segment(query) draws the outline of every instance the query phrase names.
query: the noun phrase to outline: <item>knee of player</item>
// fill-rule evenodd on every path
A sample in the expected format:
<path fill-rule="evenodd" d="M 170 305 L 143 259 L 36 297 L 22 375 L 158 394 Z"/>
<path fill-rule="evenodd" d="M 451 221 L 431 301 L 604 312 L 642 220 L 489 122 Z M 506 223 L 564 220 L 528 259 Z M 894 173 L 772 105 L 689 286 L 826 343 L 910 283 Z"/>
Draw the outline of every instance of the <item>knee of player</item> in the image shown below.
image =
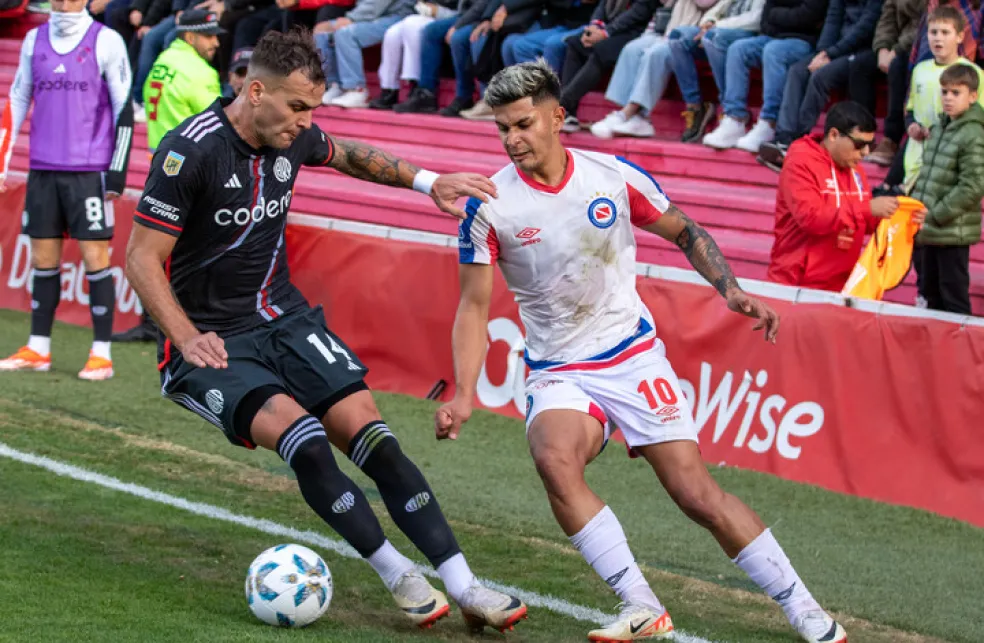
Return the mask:
<path fill-rule="evenodd" d="M 91 241 L 87 242 L 80 242 L 80 250 L 86 270 L 90 272 L 102 270 L 109 266 L 109 246 L 108 242 L 102 241 Z"/>
<path fill-rule="evenodd" d="M 683 512 L 691 519 L 701 525 L 708 527 L 719 523 L 724 517 L 726 510 L 726 495 L 711 478 L 708 482 L 691 484 L 670 492 L 673 499 Z"/>
<path fill-rule="evenodd" d="M 541 479 L 549 486 L 555 488 L 563 488 L 567 483 L 583 479 L 583 474 L 585 463 L 573 450 L 548 446 L 540 446 L 531 449 L 531 454 L 537 471 Z"/>

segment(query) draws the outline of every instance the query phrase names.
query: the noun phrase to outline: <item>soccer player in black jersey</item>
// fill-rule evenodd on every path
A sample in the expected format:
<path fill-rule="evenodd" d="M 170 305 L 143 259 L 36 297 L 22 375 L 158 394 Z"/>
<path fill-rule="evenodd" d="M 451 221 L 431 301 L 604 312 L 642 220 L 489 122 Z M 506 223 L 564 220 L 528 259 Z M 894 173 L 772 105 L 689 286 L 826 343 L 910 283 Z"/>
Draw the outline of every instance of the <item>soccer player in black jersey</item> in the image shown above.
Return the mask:
<path fill-rule="evenodd" d="M 366 367 L 327 326 L 320 306 L 312 308 L 290 281 L 284 235 L 293 186 L 299 167 L 325 165 L 367 181 L 428 192 L 442 210 L 463 217 L 454 202 L 460 196 L 494 197 L 495 187 L 486 177 L 470 174 L 435 175 L 368 145 L 329 137 L 312 123 L 312 110 L 320 104 L 325 85 L 320 59 L 308 32 L 267 33 L 253 51 L 243 92 L 234 100 L 221 99 L 167 134 L 156 151 L 127 250 L 127 276 L 143 303 L 159 323 L 164 337 L 159 352 L 163 394 L 219 427 L 233 444 L 275 450 L 294 471 L 307 504 L 370 563 L 390 590 L 405 616 L 425 628 L 449 613 L 448 601 L 387 540 L 361 489 L 338 468 L 330 445 L 345 453 L 376 485 L 394 522 L 438 570 L 446 588 L 473 629 L 509 629 L 527 613 L 521 600 L 481 586 L 470 570 L 429 485 L 382 420 L 364 380 Z"/>

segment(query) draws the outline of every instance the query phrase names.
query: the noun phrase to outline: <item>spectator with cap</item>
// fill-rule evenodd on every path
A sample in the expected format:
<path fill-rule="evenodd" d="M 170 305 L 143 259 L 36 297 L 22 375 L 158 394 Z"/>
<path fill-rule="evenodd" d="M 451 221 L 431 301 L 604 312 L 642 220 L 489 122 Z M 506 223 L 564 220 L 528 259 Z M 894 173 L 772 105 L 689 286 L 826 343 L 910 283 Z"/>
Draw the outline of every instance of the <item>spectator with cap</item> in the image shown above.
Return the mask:
<path fill-rule="evenodd" d="M 143 88 L 147 117 L 148 149 L 153 152 L 165 134 L 186 119 L 204 110 L 221 94 L 218 72 L 210 63 L 218 48 L 218 36 L 225 32 L 220 27 L 215 13 L 199 9 L 182 11 L 176 22 L 178 37 L 156 60 Z M 139 324 L 113 336 L 113 340 L 125 342 L 156 341 L 157 327 L 152 318 L 145 312 Z M 230 70 L 230 78 L 236 75 Z"/>
<path fill-rule="evenodd" d="M 228 76 L 228 83 L 224 92 L 225 96 L 232 98 L 239 95 L 244 85 L 246 74 L 248 69 L 249 61 L 252 55 L 252 48 L 243 48 L 234 52 L 230 65 Z"/>
<path fill-rule="evenodd" d="M 158 57 L 144 86 L 144 98 L 147 114 L 148 147 L 152 152 L 166 133 L 189 117 L 202 111 L 212 103 L 221 93 L 218 73 L 211 64 L 219 45 L 218 36 L 225 32 L 220 27 L 215 13 L 198 9 L 192 9 L 183 12 L 177 21 L 178 38 Z"/>

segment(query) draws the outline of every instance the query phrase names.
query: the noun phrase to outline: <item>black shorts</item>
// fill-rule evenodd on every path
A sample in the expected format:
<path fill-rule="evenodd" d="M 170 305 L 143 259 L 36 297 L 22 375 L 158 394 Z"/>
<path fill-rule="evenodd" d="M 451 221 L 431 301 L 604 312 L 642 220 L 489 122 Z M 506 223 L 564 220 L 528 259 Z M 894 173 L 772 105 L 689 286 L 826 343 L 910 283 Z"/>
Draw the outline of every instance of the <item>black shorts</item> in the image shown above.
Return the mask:
<path fill-rule="evenodd" d="M 82 240 L 107 240 L 113 237 L 115 220 L 112 202 L 105 202 L 104 178 L 102 172 L 74 172 L 31 170 L 28 175 L 26 193 L 23 232 L 31 238 L 63 238 L 67 232 L 71 238 Z"/>
<path fill-rule="evenodd" d="M 163 395 L 197 414 L 221 429 L 233 444 L 253 448 L 249 426 L 260 404 L 274 393 L 288 394 L 303 408 L 320 420 L 331 406 L 352 393 L 367 388 L 362 381 L 368 370 L 345 344 L 327 328 L 322 309 L 318 306 L 287 315 L 247 332 L 224 338 L 228 361 L 227 369 L 197 368 L 185 362 L 176 349 L 161 370 Z M 241 406 L 255 405 L 250 414 L 237 413 Z"/>

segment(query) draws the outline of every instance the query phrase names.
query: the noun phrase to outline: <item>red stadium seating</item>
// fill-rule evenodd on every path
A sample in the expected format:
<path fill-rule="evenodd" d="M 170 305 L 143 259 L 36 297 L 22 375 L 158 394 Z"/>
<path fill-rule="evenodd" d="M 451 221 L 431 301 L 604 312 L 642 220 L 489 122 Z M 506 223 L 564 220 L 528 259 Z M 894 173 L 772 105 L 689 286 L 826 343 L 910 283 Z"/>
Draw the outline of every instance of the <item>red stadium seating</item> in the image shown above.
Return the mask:
<path fill-rule="evenodd" d="M 711 230 L 740 277 L 763 279 L 771 249 L 776 174 L 757 164 L 751 154 L 734 150 L 721 152 L 699 145 L 679 143 L 681 102 L 668 96 L 656 109 L 652 119 L 659 135 L 654 139 L 598 139 L 586 132 L 564 136 L 570 146 L 621 154 L 653 173 L 670 196 L 684 210 Z M 439 171 L 473 171 L 492 174 L 508 162 L 492 124 L 430 115 L 400 115 L 390 112 L 320 108 L 315 119 L 323 129 L 338 136 L 356 138 L 385 147 L 415 163 Z M 434 208 L 424 197 L 414 198 L 390 188 L 371 186 L 326 169 L 306 170 L 298 180 L 292 210 L 340 218 L 450 234 L 455 234 L 454 222 Z M 639 235 L 641 262 L 687 267 L 685 258 L 670 245 L 649 235 Z M 971 291 L 975 313 L 984 316 L 984 243 L 971 249 Z M 137 127 L 128 186 L 141 190 L 148 166 L 145 129 Z M 6 94 L 17 66 L 20 41 L 0 38 L 0 86 Z M 580 116 L 595 121 L 612 108 L 599 92 L 586 97 Z M 887 300 L 911 304 L 915 297 L 914 278 L 911 273 L 902 287 L 888 293 Z M 27 170 L 28 126 L 18 140 L 11 166 L 16 170 Z M 884 169 L 869 165 L 865 167 L 873 183 L 884 177 Z M 450 81 L 441 81 L 442 101 L 448 102 L 453 88 Z M 375 84 L 375 74 L 370 75 L 371 86 Z"/>

